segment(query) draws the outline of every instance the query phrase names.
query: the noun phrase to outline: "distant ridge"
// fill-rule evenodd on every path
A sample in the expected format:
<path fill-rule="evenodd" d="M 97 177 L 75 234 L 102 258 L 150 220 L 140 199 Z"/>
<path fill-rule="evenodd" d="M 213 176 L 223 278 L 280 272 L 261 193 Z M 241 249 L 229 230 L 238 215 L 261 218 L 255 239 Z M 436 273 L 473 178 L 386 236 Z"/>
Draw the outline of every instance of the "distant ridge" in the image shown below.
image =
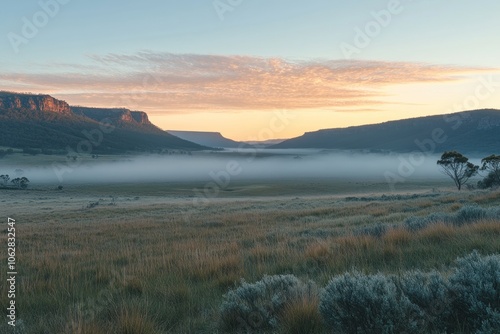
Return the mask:
<path fill-rule="evenodd" d="M 269 147 L 269 146 L 278 144 L 286 140 L 287 139 L 268 139 L 270 140 L 258 141 L 245 141 L 244 143 L 248 144 L 249 145 L 263 148 L 265 147 Z"/>
<path fill-rule="evenodd" d="M 299 137 L 293 138 L 269 147 L 282 149 L 291 148 L 309 148 L 353 150 L 383 151 L 404 152 L 421 151 L 439 153 L 449 150 L 455 150 L 468 154 L 500 153 L 500 110 L 492 109 L 467 111 L 444 115 L 430 116 L 387 122 L 378 124 L 332 129 L 327 129 L 306 133 Z"/>
<path fill-rule="evenodd" d="M 236 148 L 241 147 L 242 143 L 223 137 L 221 133 L 217 132 L 188 131 L 167 130 L 167 132 L 173 135 L 178 137 L 201 145 L 219 148 Z"/>
<path fill-rule="evenodd" d="M 124 128 L 148 130 L 155 132 L 165 132 L 157 127 L 149 121 L 148 115 L 144 112 L 140 111 L 133 111 L 123 108 L 95 108 L 76 106 L 72 106 L 71 109 L 74 114 L 86 117 L 99 122 L 104 119 L 116 126 Z"/>
<path fill-rule="evenodd" d="M 110 153 L 160 151 L 166 149 L 189 150 L 201 150 L 209 148 L 174 136 L 158 128 L 150 122 L 146 113 L 139 111 L 132 111 L 122 108 L 101 108 L 71 107 L 64 101 L 58 100 L 48 95 L 41 95 L 4 92 L 0 92 L 0 146 L 19 148 L 34 148 L 42 150 L 50 150 L 63 151 L 68 149 L 77 150 L 79 144 L 86 141 L 92 141 L 92 153 Z M 113 130 L 105 133 L 101 131 L 102 138 L 95 134 L 102 126 L 102 122 L 113 126 Z M 89 139 L 89 133 L 93 133 L 95 137 Z"/>

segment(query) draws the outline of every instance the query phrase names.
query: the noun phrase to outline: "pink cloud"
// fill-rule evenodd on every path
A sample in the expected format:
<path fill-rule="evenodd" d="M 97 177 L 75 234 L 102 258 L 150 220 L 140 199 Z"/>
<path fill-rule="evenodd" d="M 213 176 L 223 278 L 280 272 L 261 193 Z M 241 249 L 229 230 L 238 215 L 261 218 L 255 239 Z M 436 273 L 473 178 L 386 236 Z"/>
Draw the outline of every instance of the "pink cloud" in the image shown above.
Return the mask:
<path fill-rule="evenodd" d="M 100 106 L 121 106 L 131 108 L 174 113 L 201 110 L 223 111 L 262 110 L 281 108 L 294 109 L 325 108 L 346 109 L 369 108 L 386 103 L 385 88 L 394 85 L 456 81 L 468 75 L 493 70 L 486 68 L 435 65 L 421 63 L 401 62 L 326 60 L 310 61 L 295 61 L 277 58 L 266 58 L 243 56 L 221 56 L 141 52 L 129 55 L 111 54 L 103 56 L 92 55 L 93 66 L 62 64 L 58 67 L 52 66 L 54 72 L 6 73 L 0 75 L 0 87 L 10 90 L 18 90 L 52 94 L 73 104 Z"/>

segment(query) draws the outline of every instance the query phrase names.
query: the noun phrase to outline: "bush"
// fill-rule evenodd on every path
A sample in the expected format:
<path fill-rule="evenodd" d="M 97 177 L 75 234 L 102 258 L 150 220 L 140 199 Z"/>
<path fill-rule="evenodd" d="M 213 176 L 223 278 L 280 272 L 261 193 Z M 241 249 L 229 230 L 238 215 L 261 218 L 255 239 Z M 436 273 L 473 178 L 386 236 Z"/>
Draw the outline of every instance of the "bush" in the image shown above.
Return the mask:
<path fill-rule="evenodd" d="M 404 222 L 404 227 L 408 230 L 412 232 L 415 232 L 426 228 L 430 223 L 425 217 L 408 217 Z"/>
<path fill-rule="evenodd" d="M 410 231 L 415 232 L 424 229 L 430 225 L 443 222 L 443 223 L 447 223 L 451 221 L 451 216 L 445 213 L 437 212 L 439 213 L 433 213 L 426 217 L 410 217 L 405 220 L 404 224 L 406 228 Z"/>
<path fill-rule="evenodd" d="M 400 293 L 392 279 L 380 274 L 367 276 L 359 273 L 353 273 L 333 278 L 322 292 L 320 299 L 320 311 L 329 330 L 341 333 L 414 333 L 419 332 L 418 324 L 423 317 L 423 312 L 405 296 Z"/>
<path fill-rule="evenodd" d="M 426 332 L 437 332 L 441 333 L 446 332 L 447 326 L 447 322 L 449 322 L 451 314 L 450 310 L 451 306 L 451 300 L 449 297 L 449 284 L 440 273 L 433 271 L 429 273 L 424 273 L 420 271 L 412 271 L 404 274 L 400 277 L 399 283 L 402 293 L 407 296 L 409 300 L 420 308 L 424 313 L 424 318 L 419 319 L 422 321 L 419 325 L 420 329 Z"/>
<path fill-rule="evenodd" d="M 378 238 L 380 238 L 385 235 L 390 227 L 387 225 L 379 223 L 372 225 L 363 227 L 359 229 L 355 230 L 354 235 L 360 236 L 361 235 L 372 236 Z"/>
<path fill-rule="evenodd" d="M 488 312 L 488 318 L 485 320 L 483 320 L 481 328 L 477 333 L 478 334 L 489 334 L 498 332 L 498 331 L 500 327 L 500 312 L 495 312 L 490 309 Z"/>
<path fill-rule="evenodd" d="M 475 331 L 486 328 L 499 321 L 500 303 L 500 255 L 494 255 L 481 257 L 476 250 L 473 253 L 463 258 L 457 259 L 457 265 L 453 273 L 450 277 L 451 290 L 453 298 L 453 307 L 452 311 L 455 318 L 463 324 L 468 331 Z"/>
<path fill-rule="evenodd" d="M 229 332 L 253 332 L 260 333 L 263 331 L 278 328 L 279 320 L 286 305 L 293 299 L 299 297 L 304 285 L 298 278 L 293 275 L 278 275 L 274 276 L 266 276 L 261 280 L 252 284 L 242 281 L 240 286 L 224 295 L 224 300 L 220 308 L 222 330 Z"/>
<path fill-rule="evenodd" d="M 471 333 L 486 334 L 497 333 L 500 326 L 500 255 L 482 256 L 475 251 L 469 255 L 456 260 L 456 264 L 449 278 L 436 271 L 426 273 L 419 271 L 406 272 L 399 276 L 367 275 L 356 272 L 333 277 L 319 295 L 316 286 L 311 282 L 305 284 L 292 275 L 265 276 L 262 280 L 252 284 L 242 281 L 240 286 L 226 294 L 221 309 L 221 327 L 224 331 L 252 333 L 277 332 L 291 334 L 310 333 L 322 333 L 325 329 L 330 332 L 339 333 Z M 462 216 L 464 220 L 477 216 L 477 211 L 466 208 L 462 214 L 453 215 L 454 219 Z M 480 209 L 485 211 L 487 218 L 498 211 Z"/>
<path fill-rule="evenodd" d="M 478 206 L 468 205 L 461 208 L 456 214 L 453 220 L 453 224 L 459 226 L 473 222 L 476 222 L 487 218 L 488 214 L 487 210 Z"/>
<path fill-rule="evenodd" d="M 458 226 L 475 223 L 481 220 L 488 219 L 500 219 L 500 209 L 496 208 L 485 208 L 475 205 L 468 205 L 463 207 L 454 214 L 448 214 L 439 212 L 437 213 L 433 213 L 426 217 L 411 217 L 405 220 L 404 224 L 406 229 L 413 232 L 423 229 L 433 224 L 442 223 Z"/>

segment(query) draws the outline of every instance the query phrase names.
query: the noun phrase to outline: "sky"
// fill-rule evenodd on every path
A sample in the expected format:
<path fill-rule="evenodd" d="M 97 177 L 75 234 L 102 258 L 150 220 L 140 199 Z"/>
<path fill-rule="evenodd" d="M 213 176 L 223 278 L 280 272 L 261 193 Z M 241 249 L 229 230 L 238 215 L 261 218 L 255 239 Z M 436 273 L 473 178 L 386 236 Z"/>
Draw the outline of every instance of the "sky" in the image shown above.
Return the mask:
<path fill-rule="evenodd" d="M 0 14 L 0 90 L 49 94 L 70 104 L 99 107 L 123 107 L 147 112 L 152 122 L 166 130 L 216 131 L 234 140 L 260 140 L 295 137 L 319 129 L 343 127 L 481 108 L 500 108 L 500 46 L 498 34 L 500 30 L 500 2 L 492 0 L 473 1 L 411 0 L 183 0 L 102 1 L 92 0 L 9 0 L 3 2 Z"/>

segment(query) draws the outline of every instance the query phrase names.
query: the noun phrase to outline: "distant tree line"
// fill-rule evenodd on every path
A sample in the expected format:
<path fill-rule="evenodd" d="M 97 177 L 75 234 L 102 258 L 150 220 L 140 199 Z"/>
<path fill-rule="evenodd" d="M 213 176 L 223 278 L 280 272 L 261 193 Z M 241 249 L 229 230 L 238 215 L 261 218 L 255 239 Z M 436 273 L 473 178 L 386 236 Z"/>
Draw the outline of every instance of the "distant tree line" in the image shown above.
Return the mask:
<path fill-rule="evenodd" d="M 500 186 L 500 155 L 491 155 L 482 159 L 480 167 L 471 163 L 467 157 L 456 151 L 449 151 L 443 153 L 441 157 L 436 163 L 442 168 L 443 172 L 453 180 L 458 190 L 461 190 L 462 188 L 469 180 L 471 178 L 479 173 L 479 171 L 483 171 L 487 173 L 483 180 L 479 181 L 477 184 L 478 188 L 484 189 L 496 187 Z"/>
<path fill-rule="evenodd" d="M 0 188 L 10 188 L 21 189 L 25 189 L 28 187 L 29 179 L 25 177 L 18 177 L 11 180 L 9 174 L 4 174 L 6 175 L 0 175 Z M 12 185 L 9 184 L 9 180 L 10 182 Z"/>

